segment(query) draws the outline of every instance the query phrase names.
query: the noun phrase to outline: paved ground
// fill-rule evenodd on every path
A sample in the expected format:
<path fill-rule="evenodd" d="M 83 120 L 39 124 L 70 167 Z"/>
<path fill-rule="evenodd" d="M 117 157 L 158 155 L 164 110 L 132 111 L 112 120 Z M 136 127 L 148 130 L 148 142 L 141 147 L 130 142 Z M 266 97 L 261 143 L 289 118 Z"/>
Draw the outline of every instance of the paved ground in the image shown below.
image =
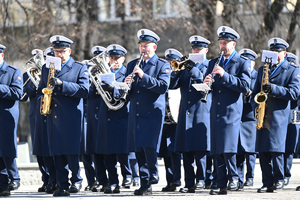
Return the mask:
<path fill-rule="evenodd" d="M 121 194 L 116 194 L 110 195 L 98 192 L 89 192 L 81 191 L 77 194 L 73 194 L 69 197 L 55 197 L 61 199 L 73 199 L 77 200 L 82 199 L 98 199 L 102 197 L 109 199 L 133 199 L 142 198 L 146 200 L 160 199 L 175 200 L 190 199 L 188 200 L 197 199 L 221 199 L 228 199 L 232 200 L 236 199 L 240 200 L 245 199 L 249 200 L 262 199 L 287 199 L 291 200 L 296 199 L 300 199 L 300 191 L 295 191 L 295 188 L 300 185 L 300 163 L 298 159 L 297 159 L 293 166 L 292 171 L 292 177 L 288 186 L 282 190 L 277 191 L 273 193 L 260 194 L 256 192 L 258 188 L 262 186 L 261 181 L 261 173 L 260 168 L 258 162 L 256 166 L 255 172 L 254 187 L 245 187 L 245 191 L 228 192 L 228 196 L 215 196 L 209 195 L 209 190 L 196 190 L 196 193 L 192 194 L 183 194 L 178 192 L 179 187 L 176 192 L 161 192 L 161 188 L 166 185 L 164 169 L 162 165 L 159 166 L 160 180 L 159 184 L 153 186 L 153 196 L 137 196 L 133 195 L 133 191 L 138 187 L 132 187 L 129 189 L 121 189 Z M 31 177 L 29 176 L 25 176 L 24 173 L 29 174 L 38 173 L 38 170 L 32 171 L 25 171 L 25 168 L 20 167 L 20 174 L 22 179 L 21 186 L 17 191 L 12 191 L 11 196 L 6 198 L 13 199 L 20 199 L 24 200 L 35 199 L 33 200 L 53 198 L 52 194 L 38 193 L 37 188 L 41 186 L 41 182 L 31 182 L 32 184 L 25 179 L 25 177 Z M 86 182 L 84 179 L 83 186 L 84 188 L 86 186 Z M 81 174 L 85 179 L 83 170 Z M 184 182 L 182 178 L 182 183 Z M 33 169 L 31 166 L 31 170 Z M 183 176 L 183 170 L 182 173 Z"/>

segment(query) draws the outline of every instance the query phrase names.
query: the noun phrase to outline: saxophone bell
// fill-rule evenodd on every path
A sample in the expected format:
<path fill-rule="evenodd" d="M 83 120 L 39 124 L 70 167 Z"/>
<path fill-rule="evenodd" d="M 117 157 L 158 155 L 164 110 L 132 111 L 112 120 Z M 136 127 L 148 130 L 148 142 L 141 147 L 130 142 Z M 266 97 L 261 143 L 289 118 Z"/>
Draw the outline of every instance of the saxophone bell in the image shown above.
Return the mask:
<path fill-rule="evenodd" d="M 267 98 L 268 98 L 267 94 L 263 92 L 259 92 L 259 93 L 255 95 L 254 100 L 257 104 L 260 104 L 266 102 Z"/>

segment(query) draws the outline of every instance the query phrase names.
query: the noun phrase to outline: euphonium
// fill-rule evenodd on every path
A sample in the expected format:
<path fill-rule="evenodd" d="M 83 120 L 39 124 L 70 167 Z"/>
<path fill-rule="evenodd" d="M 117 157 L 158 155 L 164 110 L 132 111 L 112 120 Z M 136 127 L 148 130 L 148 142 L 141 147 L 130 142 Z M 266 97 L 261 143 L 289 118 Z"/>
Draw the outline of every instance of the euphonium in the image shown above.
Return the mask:
<path fill-rule="evenodd" d="M 25 63 L 24 68 L 25 69 L 28 76 L 28 79 L 24 82 L 23 87 L 31 80 L 34 85 L 36 85 L 35 86 L 37 90 L 40 79 L 41 71 L 42 67 L 45 63 L 44 57 L 43 55 L 43 51 L 40 50 L 31 58 Z M 22 97 L 21 100 L 26 96 L 26 92 Z"/>
<path fill-rule="evenodd" d="M 53 76 L 54 78 L 55 69 L 54 67 L 52 68 L 49 67 L 49 71 L 47 83 L 47 87 L 42 90 L 42 93 L 45 95 L 41 98 L 40 113 L 45 116 L 46 116 L 50 114 L 51 112 L 50 105 L 51 107 L 52 96 L 52 92 L 54 88 L 55 87 L 50 84 L 49 85 L 49 81 Z"/>
<path fill-rule="evenodd" d="M 267 84 L 269 81 L 269 63 L 265 63 L 263 69 L 262 81 L 261 86 L 261 91 L 257 94 L 255 95 L 254 100 L 258 105 L 258 106 L 255 110 L 255 118 L 257 119 L 256 128 L 256 129 L 260 130 L 263 126 L 265 111 L 266 101 L 268 97 L 267 95 L 268 94 L 263 91 L 263 85 Z"/>
<path fill-rule="evenodd" d="M 109 92 L 105 91 L 102 87 L 100 77 L 99 79 L 100 74 L 106 74 L 111 73 L 110 68 L 107 63 L 106 60 L 106 51 L 105 51 L 100 54 L 92 58 L 90 61 L 94 63 L 96 65 L 94 66 L 89 67 L 89 73 L 90 79 L 93 83 L 95 86 L 97 91 L 101 96 L 103 100 L 109 109 L 114 110 L 118 110 L 122 108 L 125 104 L 125 100 L 124 95 L 126 95 L 127 91 L 125 90 L 120 100 L 118 99 L 113 99 Z"/>

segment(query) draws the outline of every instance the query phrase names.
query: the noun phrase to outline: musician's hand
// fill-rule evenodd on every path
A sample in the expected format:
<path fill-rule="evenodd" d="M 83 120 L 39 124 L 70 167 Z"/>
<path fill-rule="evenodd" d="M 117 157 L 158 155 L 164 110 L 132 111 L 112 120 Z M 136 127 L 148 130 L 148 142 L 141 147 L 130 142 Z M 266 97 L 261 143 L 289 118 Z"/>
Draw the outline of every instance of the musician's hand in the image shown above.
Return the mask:
<path fill-rule="evenodd" d="M 221 78 L 222 76 L 223 78 L 223 76 L 225 72 L 225 71 L 222 67 L 218 66 L 215 66 L 213 70 L 214 75 L 215 74 L 219 74 Z"/>
<path fill-rule="evenodd" d="M 264 92 L 267 93 L 271 93 L 272 92 L 273 84 L 269 83 L 266 84 L 262 86 Z"/>
<path fill-rule="evenodd" d="M 57 86 L 62 87 L 63 83 L 59 78 L 53 77 L 49 79 L 49 84 L 53 86 Z"/>
<path fill-rule="evenodd" d="M 143 78 L 144 73 L 142 69 L 138 66 L 136 66 L 133 71 L 134 74 L 139 74 L 137 75 L 141 78 Z"/>
<path fill-rule="evenodd" d="M 208 74 L 205 78 L 203 82 L 203 83 L 208 84 L 212 79 L 212 75 L 210 74 Z M 214 80 L 213 79 L 213 81 L 214 81 Z"/>
<path fill-rule="evenodd" d="M 131 79 L 132 75 L 131 74 L 127 76 L 124 81 L 126 84 L 130 84 L 129 83 Z M 134 79 L 131 81 L 134 82 Z"/>
<path fill-rule="evenodd" d="M 114 91 L 114 86 L 113 85 L 106 82 L 107 81 L 103 81 L 101 82 L 105 85 L 101 85 L 101 86 L 105 91 L 112 92 Z"/>

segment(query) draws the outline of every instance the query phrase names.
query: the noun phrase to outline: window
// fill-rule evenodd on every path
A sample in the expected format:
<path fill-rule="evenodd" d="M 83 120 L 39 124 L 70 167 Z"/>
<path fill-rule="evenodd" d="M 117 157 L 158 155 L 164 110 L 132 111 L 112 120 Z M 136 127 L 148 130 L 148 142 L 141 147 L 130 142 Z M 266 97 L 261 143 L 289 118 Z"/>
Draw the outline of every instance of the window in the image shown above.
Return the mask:
<path fill-rule="evenodd" d="M 124 15 L 126 21 L 127 20 L 140 20 L 141 18 L 141 0 L 98 0 L 98 20 L 101 21 L 119 21 L 122 19 L 122 15 Z"/>
<path fill-rule="evenodd" d="M 19 0 L 21 6 L 17 3 L 15 1 L 11 1 L 5 0 L 3 4 L 1 4 L 0 9 L 0 27 L 5 26 L 3 25 L 11 27 L 13 26 L 18 27 L 23 26 L 27 26 L 27 18 L 28 16 L 29 25 L 33 25 L 33 18 L 31 12 L 32 4 L 31 0 Z M 28 15 L 26 17 L 25 9 Z M 10 10 L 7 13 L 6 10 Z"/>
<path fill-rule="evenodd" d="M 188 0 L 153 0 L 153 14 L 154 18 L 176 17 L 178 17 L 178 18 L 183 16 L 186 17 L 191 17 L 191 15 L 188 4 Z"/>
<path fill-rule="evenodd" d="M 239 7 L 238 14 L 245 14 L 247 15 L 252 14 L 256 14 L 257 7 L 257 3 L 256 0 L 239 0 Z"/>

